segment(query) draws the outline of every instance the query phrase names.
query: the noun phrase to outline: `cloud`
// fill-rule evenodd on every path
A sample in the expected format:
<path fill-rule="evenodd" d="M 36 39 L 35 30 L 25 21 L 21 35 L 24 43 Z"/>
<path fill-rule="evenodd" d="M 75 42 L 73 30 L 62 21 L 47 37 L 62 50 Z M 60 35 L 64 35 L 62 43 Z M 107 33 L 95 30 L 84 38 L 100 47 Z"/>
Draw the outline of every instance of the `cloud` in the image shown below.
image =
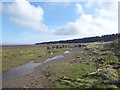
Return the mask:
<path fill-rule="evenodd" d="M 112 1 L 111 3 L 107 2 L 93 2 L 93 0 L 90 1 L 92 2 L 87 2 L 85 5 L 80 3 L 76 3 L 75 5 L 77 14 L 79 15 L 79 18 L 72 22 L 68 21 L 64 26 L 54 27 L 53 30 L 49 30 L 49 26 L 48 28 L 43 22 L 44 18 L 44 11 L 40 6 L 36 7 L 29 3 L 28 1 L 24 0 L 16 0 L 14 3 L 8 4 L 2 8 L 6 11 L 8 15 L 9 13 L 10 19 L 11 21 L 19 25 L 27 27 L 40 32 L 41 33 L 48 33 L 54 35 L 80 35 L 80 37 L 90 36 L 94 36 L 108 34 L 117 33 L 118 31 L 118 26 L 117 21 L 118 19 L 117 14 L 118 16 L 117 9 L 117 2 L 114 4 Z M 91 12 L 90 13 L 86 13 L 86 11 L 90 11 L 91 9 Z"/>
<path fill-rule="evenodd" d="M 54 31 L 53 33 L 56 35 L 74 35 L 78 33 L 78 31 L 76 31 L 76 27 L 74 23 L 66 23 L 68 24 L 63 27 L 57 27 Z"/>
<path fill-rule="evenodd" d="M 47 32 L 47 27 L 43 22 L 44 16 L 43 18 L 44 14 L 44 11 L 40 6 L 36 7 L 30 4 L 28 1 L 24 0 L 14 0 L 16 1 L 10 4 L 6 4 L 3 9 L 4 9 L 5 12 L 10 16 L 10 20 L 18 25 L 24 26 L 37 31 L 42 32 Z"/>
<path fill-rule="evenodd" d="M 118 31 L 118 26 L 117 21 L 118 19 L 117 14 L 118 16 L 117 10 L 116 3 L 115 5 L 112 1 L 111 3 L 107 2 L 106 3 L 104 2 L 90 2 L 86 3 L 89 4 L 89 9 L 87 6 L 86 8 L 88 8 L 88 10 L 92 8 L 93 10 L 92 9 L 91 13 L 87 13 L 83 10 L 87 10 L 85 8 L 85 6 L 83 9 L 83 5 L 77 3 L 75 6 L 76 6 L 76 10 L 79 15 L 79 18 L 77 19 L 73 22 L 68 22 L 65 26 L 61 27 L 60 26 L 58 31 L 57 29 L 57 34 L 62 35 L 60 34 L 65 35 L 65 34 L 68 35 L 72 35 L 76 34 L 80 35 L 80 37 L 90 36 L 94 36 L 108 34 L 117 33 Z M 95 4 L 99 6 L 95 7 L 94 8 L 93 4 L 95 5 Z M 71 24 L 67 25 L 69 24 L 68 23 L 73 23 Z M 96 13 L 96 17 L 95 15 Z"/>
<path fill-rule="evenodd" d="M 76 6 L 77 12 L 79 14 L 83 13 L 83 9 L 82 5 L 77 3 L 75 6 Z"/>

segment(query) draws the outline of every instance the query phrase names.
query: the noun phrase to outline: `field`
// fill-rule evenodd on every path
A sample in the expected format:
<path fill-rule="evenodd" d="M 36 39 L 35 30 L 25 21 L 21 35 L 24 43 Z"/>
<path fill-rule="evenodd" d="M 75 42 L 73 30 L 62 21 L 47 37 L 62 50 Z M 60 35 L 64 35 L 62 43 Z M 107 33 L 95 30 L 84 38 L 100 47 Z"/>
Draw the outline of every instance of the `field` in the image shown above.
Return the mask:
<path fill-rule="evenodd" d="M 63 52 L 67 50 L 67 48 L 60 49 L 48 50 L 47 51 L 47 46 L 5 46 L 7 47 L 3 47 L 2 50 L 2 67 L 3 65 L 2 72 L 3 72 L 7 71 L 12 68 L 18 66 L 22 65 L 30 61 L 38 62 L 42 62 L 49 58 L 50 58 L 63 53 Z M 53 54 L 49 53 L 52 52 L 53 52 Z"/>
<path fill-rule="evenodd" d="M 17 66 L 30 61 L 31 60 L 37 62 L 41 62 L 47 59 L 47 58 L 55 56 L 60 54 L 69 49 L 71 53 L 62 59 L 55 61 L 53 61 L 47 64 L 42 66 L 37 69 L 31 74 L 17 78 L 16 78 L 12 80 L 3 82 L 3 87 L 9 87 L 32 88 L 42 88 L 40 87 L 55 88 L 119 88 L 120 82 L 120 52 L 118 42 L 116 39 L 115 41 L 109 42 L 99 42 L 89 43 L 85 43 L 79 47 L 78 46 L 77 44 L 71 44 L 69 47 L 65 48 L 54 49 L 54 54 L 47 53 L 50 51 L 46 50 L 46 46 L 41 46 L 13 47 L 7 47 L 3 48 L 3 71 L 5 71 L 11 68 L 12 67 Z M 19 83 L 16 82 L 20 81 L 19 82 Z"/>
<path fill-rule="evenodd" d="M 49 66 L 47 69 L 50 73 L 54 74 L 54 76 L 49 78 L 55 83 L 55 87 L 59 88 L 63 87 L 61 88 L 117 88 L 120 86 L 116 86 L 118 85 L 112 83 L 114 80 L 116 81 L 120 79 L 120 66 L 117 65 L 120 65 L 120 57 L 119 59 L 116 55 L 116 53 L 114 53 L 112 49 L 113 45 L 111 48 L 109 47 L 110 43 L 90 43 L 85 45 L 88 47 L 80 48 L 75 49 L 74 53 L 68 58 L 65 59 L 65 61 L 54 65 Z M 111 82 L 111 84 L 109 84 L 110 82 Z"/>

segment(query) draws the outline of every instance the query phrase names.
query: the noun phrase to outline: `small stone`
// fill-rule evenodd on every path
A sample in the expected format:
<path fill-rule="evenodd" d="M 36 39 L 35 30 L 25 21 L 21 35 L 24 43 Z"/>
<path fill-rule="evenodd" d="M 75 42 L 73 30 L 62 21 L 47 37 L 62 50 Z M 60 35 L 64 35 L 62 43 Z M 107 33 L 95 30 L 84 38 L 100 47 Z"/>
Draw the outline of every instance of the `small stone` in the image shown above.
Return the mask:
<path fill-rule="evenodd" d="M 76 56 L 76 58 L 80 58 L 80 56 Z"/>

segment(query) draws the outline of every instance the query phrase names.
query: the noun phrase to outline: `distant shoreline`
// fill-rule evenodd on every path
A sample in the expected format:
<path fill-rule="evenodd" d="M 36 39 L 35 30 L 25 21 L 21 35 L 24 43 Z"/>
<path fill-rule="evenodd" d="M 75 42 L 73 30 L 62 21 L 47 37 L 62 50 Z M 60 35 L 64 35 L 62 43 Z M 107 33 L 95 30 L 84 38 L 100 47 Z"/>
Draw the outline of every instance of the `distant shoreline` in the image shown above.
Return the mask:
<path fill-rule="evenodd" d="M 96 42 L 105 42 L 112 41 L 119 38 L 120 34 L 120 33 L 115 33 L 117 34 L 111 34 L 99 36 L 88 37 L 76 39 L 66 40 L 55 41 L 45 42 L 39 43 L 35 43 L 35 45 L 41 45 L 44 44 L 42 45 L 47 44 L 65 44 L 78 43 L 83 43 Z"/>

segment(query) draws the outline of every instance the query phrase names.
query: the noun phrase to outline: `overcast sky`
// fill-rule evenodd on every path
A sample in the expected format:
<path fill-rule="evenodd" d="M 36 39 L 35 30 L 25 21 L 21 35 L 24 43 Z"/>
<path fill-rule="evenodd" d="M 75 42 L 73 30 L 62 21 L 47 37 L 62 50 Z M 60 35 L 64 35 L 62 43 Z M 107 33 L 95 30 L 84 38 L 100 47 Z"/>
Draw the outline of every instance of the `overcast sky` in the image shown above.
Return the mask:
<path fill-rule="evenodd" d="M 99 0 L 95 2 L 45 2 L 29 2 L 26 0 L 15 0 L 15 2 L 6 2 L 2 3 L 2 9 L 0 9 L 0 15 L 2 15 L 2 29 L 3 41 L 2 39 L 3 44 L 33 44 L 37 42 L 43 42 L 50 41 L 63 40 L 79 38 L 95 36 L 98 36 L 108 34 L 118 33 L 118 3 L 116 2 L 99 2 Z"/>

